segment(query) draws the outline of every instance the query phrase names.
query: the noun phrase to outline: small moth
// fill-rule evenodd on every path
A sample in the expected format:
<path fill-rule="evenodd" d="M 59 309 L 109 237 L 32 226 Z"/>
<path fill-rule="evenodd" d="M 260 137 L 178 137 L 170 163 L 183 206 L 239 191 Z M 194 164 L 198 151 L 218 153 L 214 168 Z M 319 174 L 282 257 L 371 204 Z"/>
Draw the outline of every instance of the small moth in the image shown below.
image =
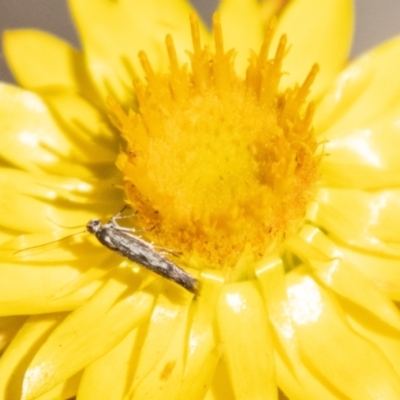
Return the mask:
<path fill-rule="evenodd" d="M 156 251 L 152 245 L 132 234 L 132 229 L 121 227 L 116 221 L 118 215 L 111 218 L 109 222 L 103 225 L 99 219 L 93 219 L 88 222 L 86 226 L 86 230 L 95 236 L 100 243 L 109 249 L 133 261 L 163 277 L 176 283 L 192 293 L 198 294 L 199 290 L 199 284 L 198 280 L 169 260 L 160 253 Z"/>

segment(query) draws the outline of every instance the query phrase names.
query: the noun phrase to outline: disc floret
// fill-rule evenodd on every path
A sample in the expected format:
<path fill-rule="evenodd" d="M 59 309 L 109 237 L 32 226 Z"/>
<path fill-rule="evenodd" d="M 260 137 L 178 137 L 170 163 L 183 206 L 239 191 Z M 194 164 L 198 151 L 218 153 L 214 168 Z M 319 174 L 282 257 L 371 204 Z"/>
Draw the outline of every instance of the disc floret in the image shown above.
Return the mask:
<path fill-rule="evenodd" d="M 273 26 L 268 31 L 259 53 L 252 52 L 244 80 L 234 70 L 234 50 L 224 51 L 220 19 L 215 15 L 213 22 L 216 49 L 201 45 L 196 17 L 191 18 L 193 51 L 188 53 L 191 65 L 179 65 L 171 35 L 166 37 L 166 44 L 170 66 L 168 73 L 155 73 L 143 51 L 139 55 L 146 77 L 146 82 L 136 81 L 135 86 L 138 108 L 125 113 L 116 103 L 111 102 L 115 122 L 127 143 L 126 149 L 120 153 L 117 164 L 124 175 L 124 188 L 128 201 L 137 212 L 142 228 L 151 229 L 152 240 L 159 245 L 179 251 L 191 259 L 198 257 L 214 268 L 233 267 L 245 256 L 254 260 L 267 255 L 286 237 L 297 230 L 304 216 L 306 208 L 313 196 L 318 175 L 319 156 L 312 127 L 313 105 L 305 102 L 318 68 L 314 65 L 303 84 L 284 90 L 279 89 L 283 60 L 287 51 L 286 36 L 282 37 L 274 55 L 269 57 Z"/>

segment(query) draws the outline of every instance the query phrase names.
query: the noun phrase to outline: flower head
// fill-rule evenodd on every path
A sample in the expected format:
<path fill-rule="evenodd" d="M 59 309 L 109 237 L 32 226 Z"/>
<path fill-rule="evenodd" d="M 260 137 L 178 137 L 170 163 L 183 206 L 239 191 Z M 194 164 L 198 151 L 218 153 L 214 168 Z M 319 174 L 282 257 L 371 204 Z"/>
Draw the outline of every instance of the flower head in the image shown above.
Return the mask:
<path fill-rule="evenodd" d="M 245 79 L 239 78 L 234 68 L 233 51 L 224 52 L 220 21 L 217 14 L 214 19 L 215 51 L 201 47 L 197 18 L 192 16 L 193 53 L 189 53 L 191 64 L 190 73 L 186 65 L 179 66 L 171 36 L 166 41 L 170 62 L 168 74 L 156 74 L 151 67 L 145 54 L 141 52 L 139 56 L 145 71 L 146 87 L 139 81 L 135 86 L 139 111 L 130 111 L 128 116 L 115 102 L 111 103 L 115 124 L 128 144 L 126 149 L 119 155 L 117 166 L 123 172 L 126 197 L 143 225 L 158 244 L 204 260 L 204 266 L 222 269 L 235 266 L 244 253 L 254 259 L 269 255 L 275 246 L 297 229 L 314 194 L 320 157 L 316 153 L 317 145 L 311 125 L 313 110 L 305 101 L 317 69 L 313 69 L 303 84 L 281 92 L 279 86 L 283 58 L 286 52 L 286 38 L 282 38 L 274 56 L 268 57 L 273 30 L 269 31 L 258 54 L 252 53 Z"/>
<path fill-rule="evenodd" d="M 57 39 L 39 32 L 9 32 L 5 37 L 6 56 L 23 89 L 0 85 L 0 127 L 8 145 L 2 151 L 4 203 L 0 273 L 0 337 L 4 352 L 0 362 L 0 393 L 4 399 L 128 399 L 277 398 L 284 394 L 291 399 L 396 399 L 400 397 L 400 314 L 391 299 L 400 300 L 397 206 L 398 162 L 394 144 L 397 139 L 397 94 L 400 83 L 393 62 L 398 56 L 400 43 L 394 40 L 344 68 L 351 34 L 351 3 L 346 0 L 322 2 L 303 0 L 279 8 L 282 2 L 222 1 L 209 32 L 187 2 L 179 0 L 149 6 L 137 2 L 69 1 L 84 48 L 78 52 Z M 202 287 L 196 295 L 101 246 L 96 238 L 65 227 L 86 224 L 91 218 L 114 216 L 125 202 L 133 209 L 117 220 L 131 235 L 139 233 L 153 251 L 162 254 L 200 281 Z M 305 31 L 292 21 L 302 21 L 310 4 L 320 18 Z M 39 50 L 47 56 L 27 68 L 26 59 Z M 243 35 L 239 24 L 245 24 L 248 34 Z M 315 33 L 325 40 L 315 42 Z"/>

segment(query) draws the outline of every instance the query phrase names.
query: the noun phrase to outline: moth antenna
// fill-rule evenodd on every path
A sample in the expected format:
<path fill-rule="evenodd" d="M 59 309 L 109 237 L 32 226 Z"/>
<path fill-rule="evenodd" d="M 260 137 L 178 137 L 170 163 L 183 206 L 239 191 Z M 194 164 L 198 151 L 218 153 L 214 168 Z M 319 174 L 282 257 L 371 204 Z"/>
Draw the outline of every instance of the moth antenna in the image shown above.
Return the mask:
<path fill-rule="evenodd" d="M 41 247 L 56 243 L 62 241 L 79 234 L 85 233 L 87 231 L 81 231 L 73 234 L 68 235 L 59 239 L 49 242 L 44 243 L 39 245 L 33 246 L 28 247 L 17 251 L 11 254 L 14 255 L 20 253 L 37 248 L 41 248 Z"/>
<path fill-rule="evenodd" d="M 48 220 L 52 223 L 58 227 L 60 227 L 64 229 L 74 229 L 85 226 L 83 225 L 69 226 L 63 225 L 57 222 L 49 217 L 47 217 L 47 221 Z"/>

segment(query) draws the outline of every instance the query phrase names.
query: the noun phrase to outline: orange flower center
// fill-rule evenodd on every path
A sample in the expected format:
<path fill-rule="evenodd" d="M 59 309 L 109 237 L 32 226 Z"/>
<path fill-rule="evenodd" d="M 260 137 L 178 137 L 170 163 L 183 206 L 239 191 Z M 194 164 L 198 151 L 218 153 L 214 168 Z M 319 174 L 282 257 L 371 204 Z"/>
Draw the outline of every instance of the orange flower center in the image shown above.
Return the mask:
<path fill-rule="evenodd" d="M 193 267 L 222 268 L 230 270 L 246 261 L 255 261 L 270 254 L 283 239 L 298 229 L 313 194 L 318 176 L 319 155 L 312 127 L 313 107 L 306 103 L 309 89 L 317 72 L 317 66 L 313 68 L 303 84 L 283 91 L 279 89 L 282 62 L 286 51 L 286 38 L 282 37 L 274 56 L 268 56 L 273 30 L 271 26 L 258 55 L 252 51 L 244 80 L 236 74 L 233 63 L 234 50 L 224 51 L 219 17 L 214 17 L 215 50 L 201 46 L 197 19 L 191 17 L 193 52 L 189 53 L 190 67 L 178 63 L 172 38 L 168 35 L 166 42 L 170 65 L 170 73 L 154 73 L 143 51 L 140 56 L 147 83 L 135 82 L 138 107 L 126 114 L 116 102 L 110 101 L 115 123 L 128 144 L 118 157 L 117 165 L 124 175 L 124 188 L 128 202 L 136 212 L 141 228 L 149 229 L 148 236 L 155 244 L 182 253 L 183 260 Z"/>

